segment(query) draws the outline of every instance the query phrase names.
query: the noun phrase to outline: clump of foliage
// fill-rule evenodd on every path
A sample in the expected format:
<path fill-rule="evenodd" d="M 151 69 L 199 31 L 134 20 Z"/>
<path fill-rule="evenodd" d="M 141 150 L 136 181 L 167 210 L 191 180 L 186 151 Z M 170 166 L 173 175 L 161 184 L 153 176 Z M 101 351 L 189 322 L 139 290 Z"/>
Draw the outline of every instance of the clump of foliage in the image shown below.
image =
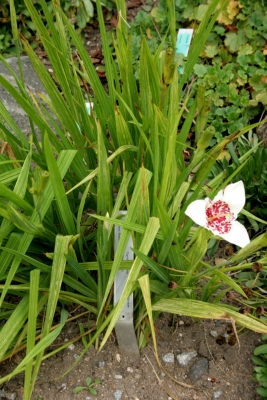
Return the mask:
<path fill-rule="evenodd" d="M 252 312 L 260 321 L 267 321 L 267 311 L 266 313 L 267 305 L 266 299 L 267 279 L 267 275 L 264 263 L 266 263 L 266 257 L 259 262 L 254 262 L 251 267 L 250 271 L 239 272 L 236 277 L 238 281 L 244 285 L 244 289 L 249 299 L 240 302 L 242 306 L 239 312 Z M 267 397 L 267 344 L 265 343 L 258 346 L 254 349 L 254 355 L 252 356 L 252 360 L 256 365 L 254 368 L 253 378 L 260 386 L 256 389 L 258 393 L 266 399 Z M 262 342 L 267 340 L 267 335 L 266 334 L 262 335 Z M 251 261 L 254 260 L 252 256 Z"/>
<path fill-rule="evenodd" d="M 253 378 L 260 386 L 256 389 L 258 394 L 260 394 L 263 398 L 263 400 L 267 400 L 267 344 L 263 344 L 259 346 L 254 350 L 254 355 L 252 358 L 256 365 L 254 368 Z M 266 342 L 267 336 L 267 335 L 262 335 L 262 340 Z"/>
<path fill-rule="evenodd" d="M 125 1 L 117 0 L 122 17 L 119 22 L 114 43 L 116 61 L 109 46 L 100 1 L 96 1 L 106 67 L 107 87 L 106 91 L 79 36 L 56 0 L 52 0 L 53 14 L 49 9 L 45 0 L 40 0 L 45 23 L 31 0 L 24 0 L 52 66 L 53 80 L 27 40 L 19 38 L 14 0 L 9 0 L 14 42 L 21 72 L 20 48 L 22 44 L 46 92 L 29 91 L 22 77 L 16 76 L 4 58 L 0 59 L 16 80 L 16 88 L 1 74 L 0 83 L 28 115 L 30 122 L 30 136 L 26 137 L 0 100 L 0 137 L 8 150 L 0 156 L 0 319 L 4 322 L 0 331 L 0 362 L 22 348 L 26 348 L 25 356 L 15 370 L 0 379 L 0 384 L 25 371 L 24 400 L 30 399 L 42 360 L 69 345 L 65 344 L 45 355 L 46 350 L 69 321 L 68 309 L 70 305 L 82 307 L 95 318 L 84 352 L 95 342 L 100 350 L 107 341 L 130 295 L 135 294 L 135 325 L 139 348 L 143 348 L 152 335 L 157 355 L 154 321 L 162 311 L 182 314 L 197 318 L 234 319 L 237 324 L 261 333 L 267 333 L 267 324 L 251 315 L 241 315 L 236 307 L 230 307 L 219 301 L 230 288 L 246 298 L 243 288 L 227 275 L 228 264 L 240 270 L 251 269 L 250 257 L 267 245 L 267 234 L 263 233 L 216 267 L 203 261 L 212 232 L 194 225 L 185 213 L 189 204 L 195 200 L 214 196 L 233 179 L 238 169 L 225 179 L 223 172 L 209 180 L 212 168 L 225 147 L 258 125 L 247 126 L 210 146 L 216 130 L 208 122 L 204 88 L 199 86 L 196 97 L 188 88 L 189 78 L 221 9 L 216 12 L 216 6 L 224 8 L 228 1 L 213 0 L 207 9 L 195 35 L 182 75 L 178 76 L 178 65 L 172 51 L 164 51 L 164 42 L 152 53 L 144 37 L 141 44 L 138 80 L 132 67 L 132 43 L 127 31 Z M 117 305 L 112 305 L 112 291 L 117 272 L 122 269 L 129 269 L 127 281 Z M 187 138 L 194 123 L 198 129 L 190 160 L 185 162 L 184 151 L 187 147 Z M 90 87 L 92 107 L 89 115 L 79 77 Z M 135 260 L 122 260 L 131 235 Z M 113 243 L 114 224 L 123 227 L 115 254 Z M 174 17 L 170 1 L 171 42 L 175 41 Z M 241 169 L 250 155 L 249 150 L 239 161 Z M 128 211 L 124 221 L 118 217 L 119 210 Z M 70 44 L 76 47 L 75 58 Z M 75 63 L 78 54 L 80 66 Z"/>
<path fill-rule="evenodd" d="M 237 279 L 244 285 L 248 298 L 244 303 L 260 320 L 267 321 L 267 316 L 266 309 L 267 305 L 266 301 L 267 283 L 267 272 L 264 265 L 266 258 L 260 263 L 256 262 L 253 263 L 250 271 L 240 272 L 237 275 Z M 254 350 L 254 354 L 251 358 L 256 365 L 254 368 L 253 378 L 259 385 L 256 390 L 264 399 L 267 399 L 267 346 L 266 342 L 267 336 L 265 333 L 262 337 L 263 344 L 257 346 Z"/>
<path fill-rule="evenodd" d="M 216 130 L 216 137 L 219 142 L 226 133 L 232 133 L 238 129 L 242 129 L 249 121 L 260 120 L 261 115 L 267 105 L 267 64 L 266 60 L 267 50 L 266 44 L 267 34 L 266 1 L 249 2 L 245 0 L 230 0 L 226 10 L 220 13 L 194 68 L 194 73 L 190 78 L 196 82 L 192 86 L 196 88 L 202 85 L 206 86 L 206 97 L 211 99 L 209 121 Z M 154 49 L 166 34 L 170 44 L 169 29 L 168 0 L 160 0 L 159 4 L 149 14 L 143 10 L 139 12 L 135 20 L 132 24 L 134 51 L 134 60 L 137 64 L 141 38 L 141 32 L 147 37 L 150 48 Z M 180 0 L 175 2 L 175 11 L 176 31 L 180 28 L 192 28 L 197 29 L 205 15 L 209 2 L 196 0 Z"/>

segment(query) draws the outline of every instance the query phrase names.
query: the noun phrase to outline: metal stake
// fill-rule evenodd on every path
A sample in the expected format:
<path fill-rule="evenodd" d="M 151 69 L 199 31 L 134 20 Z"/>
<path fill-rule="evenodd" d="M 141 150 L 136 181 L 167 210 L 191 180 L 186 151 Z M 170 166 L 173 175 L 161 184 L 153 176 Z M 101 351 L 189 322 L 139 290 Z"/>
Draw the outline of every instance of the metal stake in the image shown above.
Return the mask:
<path fill-rule="evenodd" d="M 139 357 L 139 351 L 136 337 L 134 329 L 133 316 L 133 293 L 127 300 L 119 317 L 115 326 L 116 337 L 118 341 L 119 347 L 123 353 L 130 356 L 135 358 Z M 120 298 L 128 277 L 129 271 L 127 270 L 120 270 L 117 274 L 115 279 L 114 286 L 114 306 Z M 134 260 L 134 255 L 131 249 L 133 247 L 132 238 L 130 238 L 126 247 L 124 255 L 122 260 Z M 114 250 L 116 251 L 123 227 L 119 226 L 115 226 L 114 231 Z M 127 215 L 127 211 L 120 211 L 119 214 Z"/>

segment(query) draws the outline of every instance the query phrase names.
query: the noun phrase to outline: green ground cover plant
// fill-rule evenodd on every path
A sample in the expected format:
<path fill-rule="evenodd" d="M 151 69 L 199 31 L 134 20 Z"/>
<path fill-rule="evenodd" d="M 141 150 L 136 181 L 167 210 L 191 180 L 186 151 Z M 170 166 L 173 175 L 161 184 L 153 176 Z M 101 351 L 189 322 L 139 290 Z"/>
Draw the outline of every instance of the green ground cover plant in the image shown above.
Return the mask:
<path fill-rule="evenodd" d="M 257 389 L 257 393 L 261 395 L 264 400 L 267 399 L 267 364 L 266 360 L 267 348 L 266 343 L 264 343 L 256 348 L 254 351 L 254 355 L 252 358 L 256 365 L 254 369 L 253 377 L 255 381 L 259 383 L 260 386 Z M 262 335 L 262 340 L 266 342 L 266 335 Z"/>
<path fill-rule="evenodd" d="M 266 291 L 267 285 L 266 274 L 262 264 L 255 261 L 250 271 L 242 272 L 238 272 L 237 277 L 238 281 L 243 284 L 248 296 L 248 300 L 245 301 L 243 305 L 246 310 L 252 307 L 259 320 L 267 321 L 266 306 Z M 267 353 L 266 334 L 262 335 L 262 344 L 256 347 L 252 359 L 255 364 L 253 378 L 258 384 L 257 391 L 265 400 L 267 397 L 267 368 L 266 357 Z"/>
<path fill-rule="evenodd" d="M 16 77 L 17 89 L 1 75 L 0 82 L 28 115 L 31 125 L 30 137 L 26 138 L 0 101 L 0 140 L 8 144 L 8 151 L 0 156 L 0 291 L 0 316 L 2 323 L 0 333 L 0 361 L 5 360 L 14 352 L 26 346 L 26 355 L 14 371 L 0 379 L 0 383 L 25 371 L 24 399 L 30 399 L 41 361 L 64 347 L 45 354 L 45 349 L 53 342 L 69 319 L 68 310 L 69 305 L 80 305 L 90 316 L 95 315 L 95 325 L 87 329 L 89 336 L 84 339 L 85 352 L 93 343 L 100 349 L 104 346 L 129 295 L 134 292 L 135 310 L 135 324 L 139 347 L 143 348 L 152 337 L 156 348 L 154 322 L 160 312 L 178 313 L 198 318 L 224 319 L 261 333 L 267 333 L 267 324 L 251 314 L 240 314 L 237 307 L 227 306 L 221 300 L 230 289 L 247 299 L 243 288 L 226 274 L 233 268 L 244 271 L 249 270 L 256 258 L 265 266 L 265 259 L 259 251 L 267 245 L 267 233 L 263 232 L 220 264 L 214 266 L 203 261 L 210 238 L 221 240 L 213 231 L 194 225 L 186 210 L 193 202 L 208 197 L 214 206 L 214 197 L 229 184 L 248 161 L 254 150 L 250 149 L 239 157 L 239 163 L 227 179 L 223 172 L 208 180 L 217 159 L 226 146 L 256 127 L 258 123 L 237 130 L 210 147 L 216 131 L 208 122 L 204 86 L 199 86 L 195 95 L 191 88 L 191 74 L 220 11 L 226 7 L 228 1 L 212 0 L 196 32 L 182 74 L 178 77 L 178 64 L 173 49 L 165 51 L 163 41 L 152 53 L 145 37 L 142 38 L 138 79 L 132 66 L 132 39 L 126 23 L 125 1 L 118 1 L 117 6 L 122 15 L 114 38 L 115 58 L 109 45 L 100 2 L 96 1 L 106 67 L 107 91 L 103 87 L 82 41 L 56 0 L 52 2 L 56 24 L 44 0 L 39 0 L 49 29 L 31 0 L 24 1 L 53 68 L 55 80 L 50 76 L 27 40 L 18 34 L 14 1 L 10 0 L 10 11 L 14 40 L 19 64 L 21 43 L 46 90 L 46 95 L 29 91 L 25 86 L 22 73 Z M 114 307 L 112 301 L 113 282 L 119 269 L 129 269 L 128 279 L 120 300 Z M 188 135 L 195 121 L 199 135 L 193 144 L 189 161 L 184 159 Z M 121 261 L 130 235 L 133 239 L 135 261 Z M 113 225 L 121 225 L 123 229 L 115 255 L 113 243 Z M 90 97 L 81 89 L 79 77 L 86 81 L 93 93 Z M 77 49 L 79 66 L 73 58 L 70 39 Z M 173 2 L 169 1 L 170 23 L 174 28 Z M 118 218 L 119 210 L 127 210 L 125 221 Z M 86 99 L 94 104 L 89 115 L 85 103 Z M 176 36 L 175 29 L 171 29 L 173 44 Z M 231 211 L 219 217 L 233 217 Z M 253 215 L 246 210 L 246 215 L 253 219 Z M 10 69 L 2 56 L 1 61 Z M 208 222 L 212 225 L 214 215 Z"/>
<path fill-rule="evenodd" d="M 210 100 L 210 108 L 209 121 L 216 130 L 214 140 L 220 141 L 226 133 L 231 133 L 247 125 L 249 121 L 255 122 L 260 120 L 266 109 L 267 101 L 267 91 L 266 86 L 267 76 L 266 49 L 267 28 L 266 1 L 250 2 L 246 0 L 230 0 L 226 9 L 220 13 L 213 28 L 210 33 L 198 60 L 194 66 L 191 78 L 194 82 L 193 89 L 205 84 L 206 90 L 206 98 Z M 140 31 L 147 36 L 150 48 L 155 49 L 165 35 L 170 44 L 168 5 L 168 0 L 160 0 L 158 6 L 153 8 L 149 13 L 144 10 L 140 11 L 132 25 L 134 49 L 134 62 L 138 64 L 141 39 Z M 173 9 L 175 13 L 176 28 L 197 28 L 204 17 L 210 1 L 189 0 L 191 1 L 177 0 Z"/>

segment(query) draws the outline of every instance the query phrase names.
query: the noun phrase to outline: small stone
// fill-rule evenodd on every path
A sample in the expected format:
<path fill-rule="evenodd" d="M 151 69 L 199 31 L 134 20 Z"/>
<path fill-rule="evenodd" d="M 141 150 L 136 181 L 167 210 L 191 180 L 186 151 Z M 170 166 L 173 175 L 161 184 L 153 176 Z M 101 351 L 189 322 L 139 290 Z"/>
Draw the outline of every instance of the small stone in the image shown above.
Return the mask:
<path fill-rule="evenodd" d="M 5 397 L 6 399 L 11 400 L 15 400 L 17 396 L 17 393 L 13 392 L 14 393 L 7 393 L 6 391 Z"/>
<path fill-rule="evenodd" d="M 88 396 L 84 399 L 87 400 L 92 400 L 92 398 Z"/>
<path fill-rule="evenodd" d="M 214 399 L 218 399 L 222 394 L 222 392 L 221 391 L 217 391 L 213 393 L 213 397 Z"/>
<path fill-rule="evenodd" d="M 215 324 L 216 328 L 217 327 L 223 326 L 222 325 L 221 321 L 216 321 Z"/>
<path fill-rule="evenodd" d="M 210 355 L 208 349 L 207 345 L 205 340 L 202 340 L 199 345 L 198 353 L 202 356 L 208 358 L 209 358 Z"/>
<path fill-rule="evenodd" d="M 0 398 L 6 398 L 6 394 L 4 390 L 0 390 Z"/>
<path fill-rule="evenodd" d="M 163 356 L 163 361 L 169 363 L 174 363 L 174 354 L 172 353 L 168 353 Z"/>
<path fill-rule="evenodd" d="M 99 361 L 98 365 L 100 368 L 104 366 L 105 366 L 105 361 Z"/>
<path fill-rule="evenodd" d="M 79 356 L 78 354 L 74 354 L 75 361 L 76 360 L 80 357 Z"/>
<path fill-rule="evenodd" d="M 186 366 L 193 358 L 197 356 L 197 352 L 195 351 L 191 351 L 193 352 L 184 352 L 178 355 L 177 356 L 178 363 L 182 366 Z"/>
<path fill-rule="evenodd" d="M 70 344 L 67 348 L 72 351 L 73 349 L 74 351 L 75 345 L 74 344 Z"/>
<path fill-rule="evenodd" d="M 199 380 L 204 373 L 207 372 L 208 368 L 208 361 L 206 358 L 202 357 L 194 362 L 189 371 L 189 378 L 194 381 L 195 381 Z"/>
<path fill-rule="evenodd" d="M 114 394 L 114 396 L 116 400 L 120 400 L 122 396 L 122 391 L 118 390 L 116 390 Z"/>
<path fill-rule="evenodd" d="M 133 368 L 129 367 L 127 367 L 127 372 L 133 373 Z"/>
<path fill-rule="evenodd" d="M 115 375 L 115 379 L 122 379 L 122 375 Z"/>
<path fill-rule="evenodd" d="M 116 359 L 119 363 L 121 361 L 121 357 L 120 354 L 117 353 L 116 355 Z"/>
<path fill-rule="evenodd" d="M 184 325 L 184 321 L 183 320 L 179 320 L 178 324 L 181 326 Z"/>
<path fill-rule="evenodd" d="M 210 330 L 210 335 L 215 338 L 219 336 L 218 335 L 217 331 L 213 330 L 211 332 Z"/>

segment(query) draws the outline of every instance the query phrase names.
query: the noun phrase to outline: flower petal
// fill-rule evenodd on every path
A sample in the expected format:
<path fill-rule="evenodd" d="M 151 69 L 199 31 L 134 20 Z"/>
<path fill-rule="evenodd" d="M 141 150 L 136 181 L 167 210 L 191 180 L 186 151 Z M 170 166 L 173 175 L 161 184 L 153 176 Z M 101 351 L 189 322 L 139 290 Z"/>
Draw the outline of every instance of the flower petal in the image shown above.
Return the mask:
<path fill-rule="evenodd" d="M 216 202 L 216 201 L 220 200 L 224 201 L 224 191 L 222 190 L 220 190 L 217 195 L 216 195 L 212 201 L 212 202 Z"/>
<path fill-rule="evenodd" d="M 245 204 L 245 192 L 244 185 L 242 181 L 238 181 L 238 182 L 229 185 L 225 188 L 224 193 L 223 199 L 230 207 L 232 212 L 233 212 L 237 215 L 243 208 Z"/>
<path fill-rule="evenodd" d="M 197 201 L 193 201 L 187 208 L 185 212 L 185 214 L 191 218 L 194 222 L 203 227 L 206 227 L 206 212 L 205 214 L 206 207 L 208 203 L 208 200 L 195 200 Z"/>
<path fill-rule="evenodd" d="M 235 222 L 232 222 L 232 226 L 231 231 L 225 234 L 219 234 L 223 239 L 242 248 L 246 246 L 250 241 L 247 230 L 245 228 L 242 224 L 237 221 L 233 221 Z"/>

